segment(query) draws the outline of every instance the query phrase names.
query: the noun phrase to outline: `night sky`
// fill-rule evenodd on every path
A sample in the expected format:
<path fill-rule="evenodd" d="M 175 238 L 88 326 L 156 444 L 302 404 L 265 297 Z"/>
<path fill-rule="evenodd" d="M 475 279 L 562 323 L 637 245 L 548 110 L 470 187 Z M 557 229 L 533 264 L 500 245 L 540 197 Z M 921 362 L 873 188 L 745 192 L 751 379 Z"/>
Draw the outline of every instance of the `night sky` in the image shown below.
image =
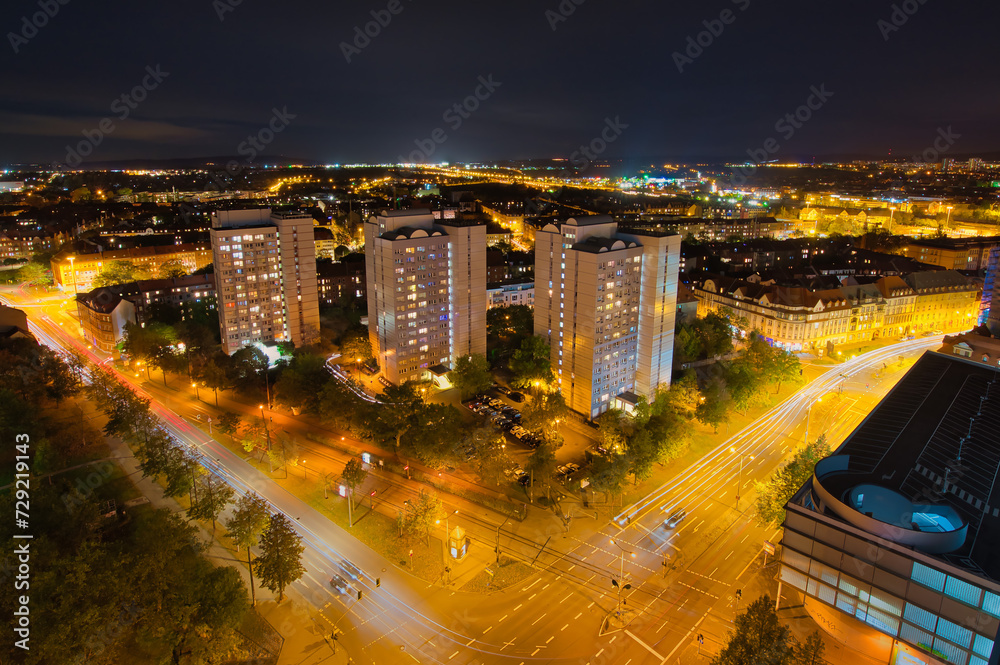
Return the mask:
<path fill-rule="evenodd" d="M 1000 150 L 996 3 L 911 0 L 894 5 L 882 1 L 792 2 L 725 0 L 698 3 L 589 0 L 509 0 L 502 2 L 243 0 L 183 0 L 167 2 L 56 0 L 5 0 L 2 13 L 4 86 L 0 90 L 0 164 L 67 162 L 67 146 L 86 141 L 92 149 L 84 163 L 139 158 L 183 158 L 241 155 L 257 162 L 285 157 L 329 163 L 376 162 L 422 157 L 435 162 L 567 156 L 605 132 L 605 158 L 622 161 L 735 159 L 771 140 L 772 160 L 852 155 L 909 156 L 933 145 L 941 129 L 952 127 L 951 154 L 983 154 Z M 389 23 L 360 50 L 355 48 L 356 26 L 376 32 L 372 10 Z M 270 124 L 281 129 L 261 149 L 240 142 Z M 805 123 L 775 124 L 810 100 L 816 108 Z M 41 12 L 40 3 L 56 15 L 35 17 L 41 28 L 25 28 L 22 18 Z M 145 81 L 144 101 L 120 100 Z M 824 101 L 809 96 L 823 85 L 833 95 Z M 678 61 L 701 32 L 702 45 Z M 147 72 L 158 67 L 167 74 L 159 82 Z M 274 109 L 293 116 L 274 120 Z M 452 107 L 469 99 L 461 115 Z"/>

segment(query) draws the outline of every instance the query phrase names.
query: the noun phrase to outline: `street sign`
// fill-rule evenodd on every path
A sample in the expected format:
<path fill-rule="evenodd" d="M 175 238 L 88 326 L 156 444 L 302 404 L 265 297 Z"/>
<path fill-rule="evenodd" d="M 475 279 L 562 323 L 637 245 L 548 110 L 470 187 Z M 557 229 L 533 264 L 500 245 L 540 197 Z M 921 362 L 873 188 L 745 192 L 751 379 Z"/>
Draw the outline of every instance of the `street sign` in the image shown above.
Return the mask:
<path fill-rule="evenodd" d="M 770 555 L 775 555 L 775 545 L 769 541 L 765 540 L 763 544 L 763 548 L 766 553 Z"/>

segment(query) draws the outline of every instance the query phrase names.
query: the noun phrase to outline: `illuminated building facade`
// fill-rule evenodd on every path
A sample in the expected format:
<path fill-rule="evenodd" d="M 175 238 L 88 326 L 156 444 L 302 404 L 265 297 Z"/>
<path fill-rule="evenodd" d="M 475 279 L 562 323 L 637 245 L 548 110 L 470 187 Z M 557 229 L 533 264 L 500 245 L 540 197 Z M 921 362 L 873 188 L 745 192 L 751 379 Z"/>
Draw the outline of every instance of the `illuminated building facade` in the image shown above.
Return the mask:
<path fill-rule="evenodd" d="M 643 230 L 623 233 L 609 216 L 588 216 L 547 225 L 536 232 L 535 333 L 548 340 L 557 383 L 570 408 L 593 418 L 617 406 L 615 399 L 624 394 L 652 398 L 658 386 L 670 384 L 676 308 L 680 236 L 671 232 Z"/>
<path fill-rule="evenodd" d="M 243 346 L 258 343 L 293 342 L 297 347 L 314 343 L 319 338 L 319 317 L 312 215 L 294 212 L 272 212 L 267 208 L 241 210 L 221 210 L 213 213 L 211 235 L 223 349 L 230 355 Z"/>
<path fill-rule="evenodd" d="M 460 219 L 436 219 L 428 209 L 382 211 L 364 224 L 366 270 L 370 341 L 384 378 L 394 384 L 428 378 L 434 366 L 452 364 L 463 355 L 486 354 L 486 321 L 487 299 L 486 276 L 486 225 L 480 222 L 467 222 Z"/>

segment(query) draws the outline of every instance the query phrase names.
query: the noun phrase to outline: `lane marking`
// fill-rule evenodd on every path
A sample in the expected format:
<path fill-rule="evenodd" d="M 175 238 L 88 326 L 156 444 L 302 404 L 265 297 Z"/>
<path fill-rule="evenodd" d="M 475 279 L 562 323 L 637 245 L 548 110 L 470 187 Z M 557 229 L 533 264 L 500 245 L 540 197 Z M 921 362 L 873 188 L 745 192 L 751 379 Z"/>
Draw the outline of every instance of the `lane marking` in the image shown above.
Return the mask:
<path fill-rule="evenodd" d="M 630 631 L 626 629 L 624 633 L 630 637 L 653 655 L 662 662 L 665 660 L 660 654 Z"/>
<path fill-rule="evenodd" d="M 544 613 L 536 619 L 531 625 L 533 625 L 537 624 L 540 620 L 546 616 L 547 616 L 547 613 Z"/>
<path fill-rule="evenodd" d="M 563 626 L 560 630 L 560 632 L 565 631 L 565 629 L 569 626 L 568 622 L 567 624 Z"/>

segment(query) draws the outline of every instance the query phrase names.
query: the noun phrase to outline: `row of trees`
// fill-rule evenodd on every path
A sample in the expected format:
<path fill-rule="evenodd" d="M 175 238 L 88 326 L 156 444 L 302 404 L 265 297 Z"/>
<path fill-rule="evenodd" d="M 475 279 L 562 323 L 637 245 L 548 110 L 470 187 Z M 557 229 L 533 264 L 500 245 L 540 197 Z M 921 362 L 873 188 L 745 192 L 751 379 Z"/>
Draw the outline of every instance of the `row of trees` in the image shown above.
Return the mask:
<path fill-rule="evenodd" d="M 20 453 L 30 456 L 31 486 L 32 570 L 31 588 L 32 630 L 29 652 L 16 648 L 10 639 L 0 649 L 0 660 L 33 664 L 59 662 L 117 663 L 126 660 L 182 663 L 215 662 L 246 657 L 237 629 L 249 603 L 238 573 L 230 567 L 217 568 L 201 555 L 194 528 L 166 510 L 130 510 L 128 517 L 108 509 L 108 500 L 120 501 L 124 494 L 109 461 L 77 468 L 82 460 L 92 459 L 101 437 L 71 400 L 80 391 L 82 378 L 93 371 L 78 354 L 70 354 L 66 360 L 28 339 L 0 340 L 0 430 L 7 441 L 24 441 Z M 15 492 L 0 493 L 0 510 L 14 515 Z M 14 616 L 16 594 L 0 594 L 0 610 Z M 13 519 L 0 524 L 0 537 L 12 539 L 16 530 Z M 39 483 L 38 474 L 52 474 Z"/>
<path fill-rule="evenodd" d="M 757 495 L 757 519 L 763 526 L 774 522 L 783 523 L 785 514 L 784 507 L 796 492 L 812 477 L 817 462 L 830 455 L 831 449 L 824 434 L 814 441 L 810 442 L 794 455 L 793 459 L 777 470 L 763 483 L 754 481 Z"/>
<path fill-rule="evenodd" d="M 190 449 L 172 438 L 149 407 L 150 402 L 101 368 L 89 366 L 90 382 L 85 392 L 104 412 L 108 420 L 104 430 L 107 435 L 120 437 L 130 444 L 144 476 L 162 479 L 166 496 L 177 497 L 187 494 L 189 498 L 188 518 L 212 521 L 214 533 L 216 522 L 233 500 L 234 490 L 215 474 L 205 469 Z M 300 577 L 304 571 L 299 560 L 303 549 L 298 537 L 282 514 L 271 515 L 264 530 L 258 500 L 243 497 L 229 525 L 238 525 L 240 543 L 249 547 L 259 535 L 261 555 L 253 566 L 260 578 L 261 586 L 277 592 L 281 601 L 285 587 Z M 255 425 L 248 422 L 247 427 L 254 431 Z M 254 519 L 246 517 L 249 511 Z"/>
<path fill-rule="evenodd" d="M 93 280 L 93 286 L 101 287 L 132 283 L 138 281 L 152 279 L 167 279 L 187 276 L 188 272 L 181 261 L 177 259 L 170 259 L 160 264 L 156 270 L 138 265 L 131 261 L 126 260 L 110 261 Z"/>
<path fill-rule="evenodd" d="M 717 430 L 720 425 L 727 423 L 733 410 L 745 412 L 750 408 L 766 401 L 766 389 L 773 384 L 779 392 L 782 383 L 801 380 L 801 364 L 796 356 L 777 347 L 773 347 L 758 333 L 752 332 L 748 335 L 746 345 L 732 361 L 719 363 L 713 366 L 713 374 L 707 381 L 702 391 L 702 399 L 696 411 L 697 418 L 702 422 L 712 426 Z"/>

